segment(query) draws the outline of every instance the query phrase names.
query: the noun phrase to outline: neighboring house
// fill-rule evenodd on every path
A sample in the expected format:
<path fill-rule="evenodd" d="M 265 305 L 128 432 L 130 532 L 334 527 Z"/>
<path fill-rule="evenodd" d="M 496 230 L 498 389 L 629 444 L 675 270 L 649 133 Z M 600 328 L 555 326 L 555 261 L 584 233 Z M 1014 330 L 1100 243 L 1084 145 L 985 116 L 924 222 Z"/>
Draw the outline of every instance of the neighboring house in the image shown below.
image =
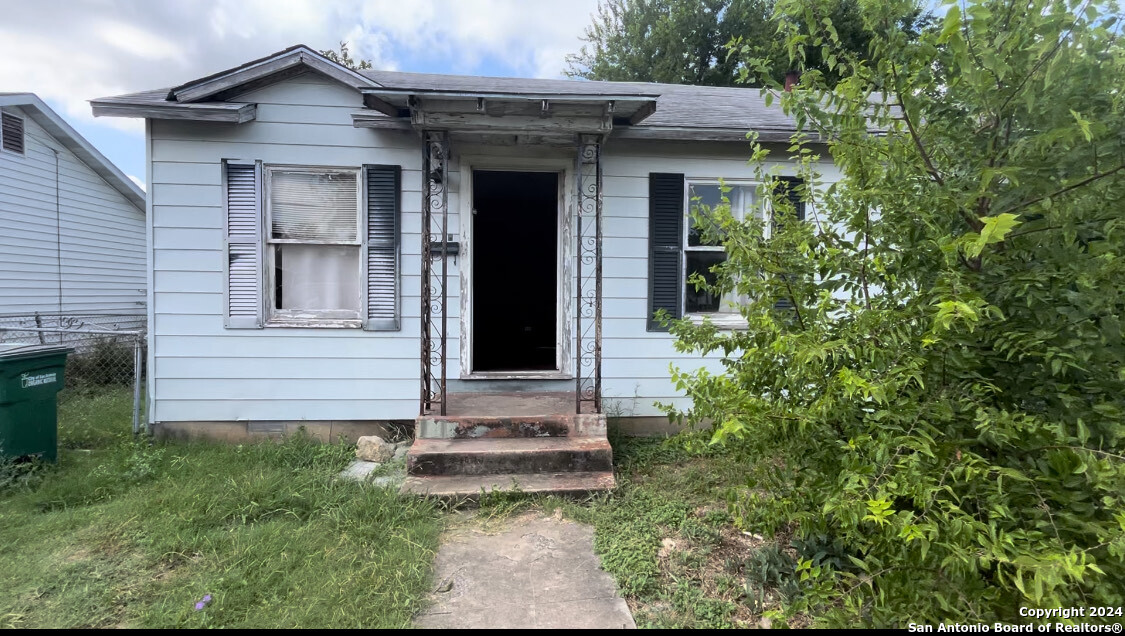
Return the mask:
<path fill-rule="evenodd" d="M 794 124 L 753 90 L 628 83 L 492 78 L 348 70 L 302 45 L 174 88 L 93 100 L 95 115 L 146 118 L 153 283 L 150 307 L 149 416 L 160 433 L 236 437 L 305 427 L 319 435 L 359 434 L 380 422 L 418 419 L 418 438 L 410 456 L 411 490 L 470 491 L 499 482 L 466 474 L 519 472 L 524 489 L 579 489 L 612 485 L 604 428 L 606 412 L 632 426 L 666 424 L 653 402 L 685 402 L 669 380 L 669 364 L 720 369 L 720 361 L 681 354 L 651 317 L 657 308 L 738 328 L 740 320 L 730 303 L 698 293 L 685 279 L 723 259 L 722 247 L 701 246 L 686 217 L 691 195 L 717 203 L 720 178 L 734 187 L 731 196 L 736 214 L 757 213 L 746 133 L 753 129 L 783 157 Z M 551 439 L 452 439 L 482 435 L 545 436 Z M 826 163 L 823 176 L 830 182 L 837 172 Z"/>
<path fill-rule="evenodd" d="M 0 326 L 54 326 L 60 317 L 71 319 L 112 318 L 113 326 L 140 327 L 144 324 L 147 285 L 145 199 L 143 191 L 34 94 L 27 93 L 0 93 Z"/>

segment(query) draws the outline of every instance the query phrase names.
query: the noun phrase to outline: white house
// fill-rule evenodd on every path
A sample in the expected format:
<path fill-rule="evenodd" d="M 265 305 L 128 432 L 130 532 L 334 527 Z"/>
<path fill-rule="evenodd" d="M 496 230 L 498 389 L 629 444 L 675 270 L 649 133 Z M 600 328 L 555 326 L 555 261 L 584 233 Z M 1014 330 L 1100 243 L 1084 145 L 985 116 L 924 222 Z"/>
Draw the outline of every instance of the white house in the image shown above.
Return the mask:
<path fill-rule="evenodd" d="M 348 70 L 302 45 L 177 87 L 93 100 L 95 115 L 146 118 L 151 279 L 148 411 L 157 432 L 228 437 L 285 432 L 301 425 L 321 436 L 358 435 L 388 421 L 416 421 L 418 438 L 409 456 L 408 490 L 453 493 L 518 482 L 523 489 L 583 490 L 613 484 L 604 414 L 651 423 L 662 414 L 653 403 L 683 400 L 669 380 L 669 363 L 693 367 L 720 363 L 677 354 L 669 334 L 651 320 L 657 309 L 738 326 L 730 303 L 698 293 L 684 279 L 722 259 L 722 248 L 701 245 L 685 219 L 690 195 L 717 202 L 719 179 L 735 186 L 731 196 L 736 213 L 756 214 L 746 132 L 756 130 L 762 141 L 787 142 L 794 126 L 777 108 L 767 109 L 757 90 L 626 83 L 470 77 Z"/>
<path fill-rule="evenodd" d="M 29 325 L 38 313 L 41 324 L 52 325 L 57 316 L 76 318 L 113 315 L 119 326 L 142 326 L 146 309 L 145 193 L 33 93 L 0 93 L 0 262 L 0 326 Z"/>

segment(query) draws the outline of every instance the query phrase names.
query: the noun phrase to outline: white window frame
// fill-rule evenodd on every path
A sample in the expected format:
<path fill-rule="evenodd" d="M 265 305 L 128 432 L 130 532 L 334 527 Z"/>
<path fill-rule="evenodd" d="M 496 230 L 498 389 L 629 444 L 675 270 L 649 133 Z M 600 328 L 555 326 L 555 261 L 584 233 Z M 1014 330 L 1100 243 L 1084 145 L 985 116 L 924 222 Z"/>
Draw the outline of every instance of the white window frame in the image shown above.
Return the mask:
<path fill-rule="evenodd" d="M 317 327 L 362 328 L 362 313 L 367 304 L 366 266 L 367 254 L 364 217 L 366 206 L 366 190 L 363 186 L 363 171 L 361 167 L 349 166 L 319 166 L 280 164 L 264 164 L 263 169 L 263 198 L 265 206 L 265 220 L 263 235 L 266 294 L 266 312 L 265 327 Z M 272 177 L 274 172 L 303 172 L 313 174 L 335 174 L 348 173 L 354 176 L 356 187 L 356 239 L 352 241 L 320 241 L 314 242 L 295 239 L 276 239 L 272 237 Z M 276 251 L 273 246 L 284 244 L 335 245 L 357 247 L 359 251 L 356 293 L 359 311 L 339 310 L 317 311 L 276 309 Z"/>
<path fill-rule="evenodd" d="M 688 279 L 689 275 L 687 257 L 689 252 L 718 252 L 725 253 L 725 246 L 689 246 L 689 238 L 692 225 L 692 186 L 712 186 L 736 188 L 744 188 L 752 191 L 757 205 L 761 205 L 765 238 L 769 238 L 770 229 L 769 212 L 765 200 L 761 200 L 758 191 L 761 181 L 747 179 L 705 178 L 690 178 L 685 178 L 685 191 L 684 219 L 681 240 L 681 310 L 683 316 L 698 325 L 708 321 L 720 328 L 731 329 L 748 328 L 748 322 L 738 311 L 690 312 L 686 311 Z M 725 294 L 720 301 L 720 307 L 734 303 L 735 299 Z M 735 217 L 741 221 L 745 220 L 746 207 L 744 204 Z"/>
<path fill-rule="evenodd" d="M 2 125 L 0 125 L 0 152 L 4 152 L 12 155 L 21 157 L 26 156 L 27 150 L 27 139 L 28 137 L 26 125 L 26 117 L 7 111 L 3 111 L 2 114 L 20 120 L 21 124 L 22 144 L 21 143 L 22 152 L 18 152 L 5 148 L 3 142 L 3 132 Z"/>

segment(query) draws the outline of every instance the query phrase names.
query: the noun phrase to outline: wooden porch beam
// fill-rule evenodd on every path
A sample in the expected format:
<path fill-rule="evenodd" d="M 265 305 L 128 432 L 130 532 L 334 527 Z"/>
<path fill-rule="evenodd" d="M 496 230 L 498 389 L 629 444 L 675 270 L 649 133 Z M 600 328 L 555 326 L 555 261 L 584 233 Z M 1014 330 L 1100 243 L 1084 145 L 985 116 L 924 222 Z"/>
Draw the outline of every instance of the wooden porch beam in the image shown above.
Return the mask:
<path fill-rule="evenodd" d="M 505 132 L 513 134 L 560 133 L 572 133 L 605 134 L 612 130 L 612 120 L 608 117 L 539 116 L 513 115 L 498 117 L 476 113 L 432 113 L 414 109 L 411 116 L 411 122 L 417 129 L 432 130 L 447 130 L 457 132 Z"/>
<path fill-rule="evenodd" d="M 409 117 L 410 113 L 409 109 L 400 108 L 370 93 L 366 93 L 362 96 L 365 107 L 391 117 L 402 118 Z"/>
<path fill-rule="evenodd" d="M 656 111 L 656 101 L 652 100 L 642 106 L 628 118 L 629 124 L 632 125 L 636 125 L 651 115 Z"/>

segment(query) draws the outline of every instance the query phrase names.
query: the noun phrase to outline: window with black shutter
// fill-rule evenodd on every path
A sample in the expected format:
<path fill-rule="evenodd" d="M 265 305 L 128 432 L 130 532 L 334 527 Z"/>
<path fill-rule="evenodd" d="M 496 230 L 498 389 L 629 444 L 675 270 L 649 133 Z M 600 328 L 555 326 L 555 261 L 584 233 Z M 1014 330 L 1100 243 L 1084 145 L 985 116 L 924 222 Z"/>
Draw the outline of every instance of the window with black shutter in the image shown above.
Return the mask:
<path fill-rule="evenodd" d="M 762 220 L 768 212 L 757 196 L 759 183 L 721 179 L 687 179 L 681 174 L 652 173 L 650 177 L 650 259 L 649 330 L 663 330 L 662 326 L 652 316 L 661 308 L 672 318 L 689 317 L 698 321 L 707 316 L 720 325 L 730 327 L 745 323 L 738 314 L 738 306 L 745 300 L 730 293 L 720 296 L 707 289 L 697 289 L 692 277 L 701 277 L 713 286 L 717 278 L 713 269 L 725 262 L 727 256 L 723 245 L 694 224 L 692 210 L 703 209 L 712 211 L 721 206 L 727 207 L 736 220 L 744 220 L 754 217 Z M 801 199 L 800 186 L 802 181 L 795 177 L 779 177 L 777 190 L 792 203 L 796 219 L 805 219 L 805 203 Z M 765 224 L 763 230 L 767 238 L 784 220 L 781 216 L 770 213 L 770 222 Z"/>

